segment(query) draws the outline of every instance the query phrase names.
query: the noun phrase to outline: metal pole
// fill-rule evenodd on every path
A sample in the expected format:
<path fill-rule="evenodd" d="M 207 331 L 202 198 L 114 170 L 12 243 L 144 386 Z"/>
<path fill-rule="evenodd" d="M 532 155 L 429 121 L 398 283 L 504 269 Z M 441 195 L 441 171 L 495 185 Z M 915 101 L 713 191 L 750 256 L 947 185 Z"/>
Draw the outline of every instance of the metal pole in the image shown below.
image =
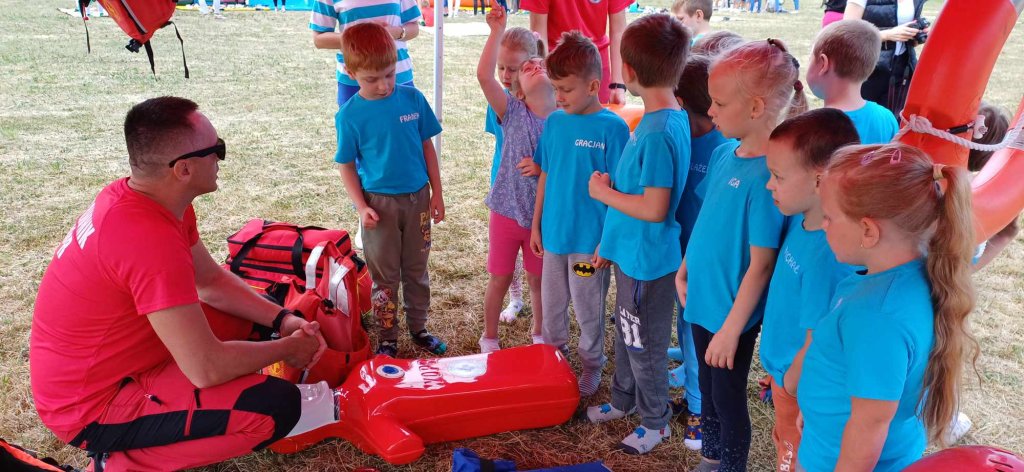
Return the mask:
<path fill-rule="evenodd" d="M 435 27 L 434 46 L 434 111 L 438 119 L 443 125 L 444 121 L 443 114 L 443 62 L 444 14 L 443 0 L 436 0 L 434 8 L 434 23 Z M 442 135 L 440 134 L 434 138 L 434 145 L 439 161 L 442 154 Z"/>

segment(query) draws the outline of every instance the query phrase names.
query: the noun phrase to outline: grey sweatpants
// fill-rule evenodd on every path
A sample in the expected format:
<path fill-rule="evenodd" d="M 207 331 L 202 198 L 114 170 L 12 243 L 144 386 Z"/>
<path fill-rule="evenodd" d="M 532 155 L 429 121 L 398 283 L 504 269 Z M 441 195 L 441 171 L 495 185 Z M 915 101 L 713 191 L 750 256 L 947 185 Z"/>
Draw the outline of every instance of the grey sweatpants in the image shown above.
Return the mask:
<path fill-rule="evenodd" d="M 606 297 L 610 280 L 610 269 L 596 269 L 590 262 L 592 254 L 578 254 L 560 255 L 545 251 L 541 283 L 541 294 L 543 313 L 542 333 L 546 343 L 559 348 L 569 342 L 569 319 L 568 312 L 570 297 L 580 330 L 578 353 L 584 370 L 592 371 L 601 370 L 606 360 L 604 350 Z"/>
<path fill-rule="evenodd" d="M 380 340 L 396 340 L 398 336 L 397 312 L 398 290 L 401 283 L 403 305 L 409 332 L 415 333 L 425 328 L 430 304 L 429 276 L 427 263 L 431 244 L 430 191 L 428 184 L 415 193 L 393 195 L 364 192 L 367 203 L 380 217 L 374 229 L 364 228 L 362 237 L 364 252 L 369 272 L 373 281 L 372 298 L 373 311 L 380 325 Z"/>
<path fill-rule="evenodd" d="M 615 276 L 617 289 L 615 313 L 616 319 L 615 370 L 611 386 L 611 405 L 620 410 L 629 411 L 636 405 L 643 426 L 649 429 L 660 429 L 667 425 L 671 415 L 669 404 L 667 366 L 667 349 L 670 345 L 675 297 L 674 272 L 657 279 L 649 281 L 636 280 L 625 274 L 616 265 Z"/>

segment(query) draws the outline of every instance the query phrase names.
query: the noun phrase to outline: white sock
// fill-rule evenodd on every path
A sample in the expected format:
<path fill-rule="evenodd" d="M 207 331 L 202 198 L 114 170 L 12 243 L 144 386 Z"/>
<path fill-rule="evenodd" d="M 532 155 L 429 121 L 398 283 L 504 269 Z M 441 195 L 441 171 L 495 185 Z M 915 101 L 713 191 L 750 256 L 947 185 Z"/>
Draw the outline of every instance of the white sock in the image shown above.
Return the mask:
<path fill-rule="evenodd" d="M 479 345 L 482 353 L 488 353 L 500 350 L 499 340 L 496 338 L 491 338 L 481 337 L 479 340 Z"/>

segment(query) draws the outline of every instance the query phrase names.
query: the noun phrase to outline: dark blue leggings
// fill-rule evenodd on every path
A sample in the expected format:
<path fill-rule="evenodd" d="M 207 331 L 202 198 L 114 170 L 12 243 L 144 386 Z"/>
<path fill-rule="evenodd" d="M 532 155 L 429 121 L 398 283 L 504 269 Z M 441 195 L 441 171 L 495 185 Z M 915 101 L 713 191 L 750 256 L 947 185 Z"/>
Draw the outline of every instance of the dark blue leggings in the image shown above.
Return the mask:
<path fill-rule="evenodd" d="M 759 323 L 740 336 L 734 358 L 734 366 L 732 370 L 707 366 L 705 355 L 714 334 L 697 324 L 691 324 L 699 367 L 699 379 L 702 401 L 702 456 L 712 460 L 720 460 L 719 472 L 745 472 L 751 440 L 751 423 L 747 407 L 746 387 L 756 339 L 760 330 Z"/>

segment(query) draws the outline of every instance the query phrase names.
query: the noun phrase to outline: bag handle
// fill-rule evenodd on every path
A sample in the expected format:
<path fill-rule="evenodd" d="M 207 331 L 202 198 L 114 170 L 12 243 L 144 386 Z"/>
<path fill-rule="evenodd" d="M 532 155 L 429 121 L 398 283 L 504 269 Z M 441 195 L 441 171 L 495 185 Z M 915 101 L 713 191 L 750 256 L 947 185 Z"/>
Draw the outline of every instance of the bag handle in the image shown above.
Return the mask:
<path fill-rule="evenodd" d="M 292 269 L 296 276 L 300 276 L 305 273 L 302 261 L 304 242 L 303 234 L 295 226 L 271 224 L 273 225 L 265 225 L 263 230 L 253 236 L 242 244 L 241 248 L 232 259 L 230 266 L 230 271 L 236 274 L 241 274 L 241 265 L 252 249 L 254 249 L 262 237 L 271 232 L 276 231 L 294 231 L 297 236 L 296 240 L 291 249 Z"/>
<path fill-rule="evenodd" d="M 350 301 L 347 289 L 346 279 L 352 272 L 354 264 L 344 258 L 334 243 L 330 241 L 322 241 L 313 248 L 310 256 L 305 266 L 305 290 L 317 290 L 316 269 L 322 267 L 323 278 L 319 284 L 323 289 L 322 295 L 333 303 L 345 316 L 350 316 L 351 312 Z"/>

